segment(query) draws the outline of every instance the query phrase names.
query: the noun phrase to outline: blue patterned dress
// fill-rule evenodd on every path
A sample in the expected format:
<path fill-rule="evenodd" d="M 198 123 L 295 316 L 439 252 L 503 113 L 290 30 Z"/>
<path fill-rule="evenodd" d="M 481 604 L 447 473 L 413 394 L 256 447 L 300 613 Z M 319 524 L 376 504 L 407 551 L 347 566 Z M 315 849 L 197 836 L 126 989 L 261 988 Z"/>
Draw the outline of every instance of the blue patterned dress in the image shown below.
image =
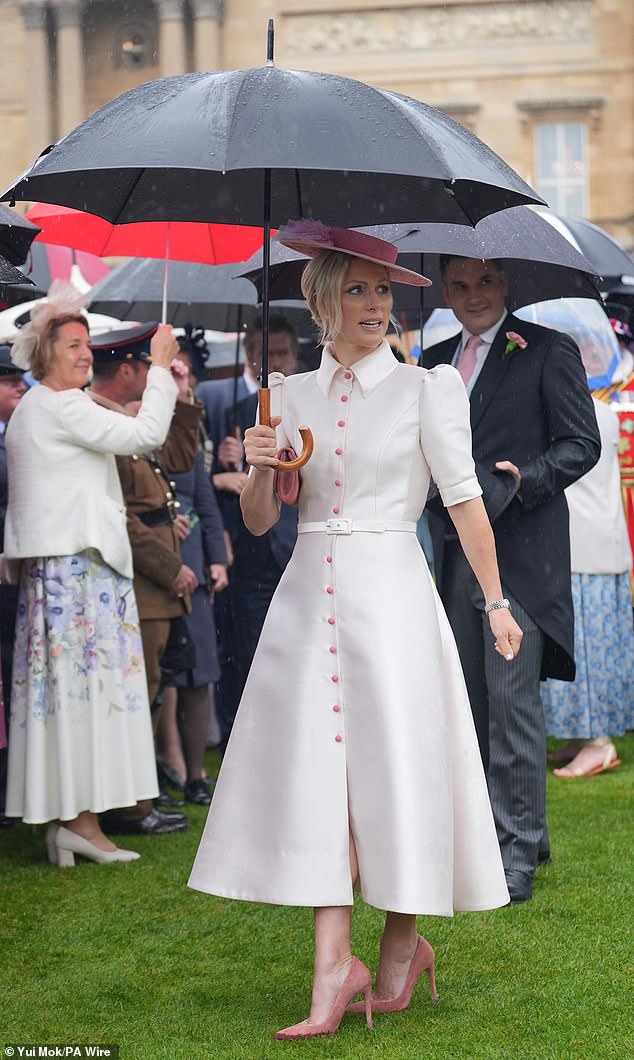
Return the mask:
<path fill-rule="evenodd" d="M 622 735 L 626 730 L 634 728 L 634 639 L 629 571 L 619 574 L 572 574 L 572 590 L 575 620 L 575 657 L 577 669 L 576 680 L 570 683 L 552 680 L 542 683 L 542 699 L 545 713 L 547 734 L 556 738 L 583 739 Z"/>
<path fill-rule="evenodd" d="M 128 806 L 157 794 L 151 725 L 137 607 L 131 581 L 108 566 L 93 548 L 76 555 L 23 561 L 16 631 L 10 725 L 7 814 L 37 824 L 55 819 L 72 820 L 82 811 L 101 812 L 110 808 Z"/>

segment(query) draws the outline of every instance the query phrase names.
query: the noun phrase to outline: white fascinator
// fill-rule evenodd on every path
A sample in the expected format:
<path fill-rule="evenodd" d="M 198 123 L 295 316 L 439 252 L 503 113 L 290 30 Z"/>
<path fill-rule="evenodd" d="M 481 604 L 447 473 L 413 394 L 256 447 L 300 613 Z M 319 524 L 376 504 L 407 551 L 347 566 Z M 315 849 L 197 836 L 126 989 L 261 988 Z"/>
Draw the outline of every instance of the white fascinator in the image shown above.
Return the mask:
<path fill-rule="evenodd" d="M 32 364 L 33 356 L 43 335 L 51 321 L 57 319 L 78 314 L 88 302 L 87 297 L 78 291 L 68 280 L 53 280 L 46 298 L 31 310 L 29 323 L 23 327 L 11 346 L 11 360 L 20 369 L 29 370 Z"/>

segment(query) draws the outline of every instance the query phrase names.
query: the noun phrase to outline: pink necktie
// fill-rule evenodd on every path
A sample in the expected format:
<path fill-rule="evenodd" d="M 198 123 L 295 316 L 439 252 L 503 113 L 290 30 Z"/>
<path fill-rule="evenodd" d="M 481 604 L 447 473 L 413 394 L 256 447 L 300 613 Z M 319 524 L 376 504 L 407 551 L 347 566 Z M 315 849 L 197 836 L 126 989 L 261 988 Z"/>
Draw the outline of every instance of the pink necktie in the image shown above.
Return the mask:
<path fill-rule="evenodd" d="M 485 341 L 478 335 L 473 335 L 468 340 L 460 356 L 457 367 L 458 371 L 462 378 L 466 386 L 468 386 L 473 374 L 476 364 L 476 351 Z"/>

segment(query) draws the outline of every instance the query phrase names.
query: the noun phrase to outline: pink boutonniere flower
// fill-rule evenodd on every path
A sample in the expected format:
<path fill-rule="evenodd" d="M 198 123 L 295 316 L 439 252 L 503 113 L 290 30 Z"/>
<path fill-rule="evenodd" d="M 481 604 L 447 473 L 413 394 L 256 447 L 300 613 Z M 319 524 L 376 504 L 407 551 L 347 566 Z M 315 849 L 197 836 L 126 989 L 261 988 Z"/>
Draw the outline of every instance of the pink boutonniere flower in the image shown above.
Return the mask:
<path fill-rule="evenodd" d="M 522 349 L 526 349 L 528 344 L 526 340 L 521 336 L 519 334 L 512 331 L 506 332 L 507 343 L 504 350 L 504 356 L 508 355 L 518 348 Z"/>

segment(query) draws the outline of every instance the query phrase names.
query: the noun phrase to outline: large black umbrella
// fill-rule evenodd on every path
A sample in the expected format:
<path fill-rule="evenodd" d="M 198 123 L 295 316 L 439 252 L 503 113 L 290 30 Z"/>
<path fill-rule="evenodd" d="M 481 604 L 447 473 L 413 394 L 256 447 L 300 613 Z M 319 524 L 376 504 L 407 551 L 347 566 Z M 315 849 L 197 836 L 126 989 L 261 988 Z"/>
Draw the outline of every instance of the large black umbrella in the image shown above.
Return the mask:
<path fill-rule="evenodd" d="M 20 265 L 25 262 L 31 244 L 41 229 L 13 210 L 0 205 L 0 254 L 5 260 L 14 265 Z"/>
<path fill-rule="evenodd" d="M 442 253 L 488 260 L 501 259 L 508 282 L 508 307 L 512 309 L 551 298 L 568 297 L 600 298 L 595 271 L 590 264 L 572 245 L 538 214 L 527 207 L 520 206 L 485 217 L 475 228 L 452 224 L 384 225 L 365 227 L 363 231 L 395 243 L 399 250 L 399 264 L 422 272 L 433 281 L 433 286 L 419 289 L 399 284 L 394 285 L 395 307 L 397 311 L 443 307 L 445 303 L 442 293 L 439 260 Z M 306 258 L 274 242 L 271 247 L 270 298 L 301 297 L 300 280 Z M 260 291 L 262 281 L 262 251 L 234 271 L 252 280 Z"/>
<path fill-rule="evenodd" d="M 273 25 L 269 22 L 267 66 L 254 69 L 181 75 L 139 85 L 101 108 L 51 148 L 1 198 L 50 201 L 94 213 L 118 224 L 148 220 L 182 220 L 264 225 L 264 269 L 268 268 L 269 227 L 303 215 L 346 227 L 376 221 L 438 220 L 471 225 L 488 214 L 517 204 L 542 201 L 506 163 L 471 133 L 442 113 L 410 98 L 335 75 L 277 69 L 273 64 Z M 268 383 L 268 293 L 265 280 L 263 295 L 263 385 Z"/>
<path fill-rule="evenodd" d="M 560 232 L 572 239 L 581 252 L 591 263 L 594 270 L 602 279 L 601 290 L 606 290 L 621 282 L 623 276 L 634 276 L 634 260 L 617 241 L 604 230 L 586 219 L 562 217 L 545 210 L 543 217 Z"/>
<path fill-rule="evenodd" d="M 206 221 L 261 225 L 267 211 L 264 171 L 270 174 L 270 222 L 275 227 L 293 217 L 315 217 L 327 223 L 354 226 L 381 219 L 388 221 L 435 220 L 472 225 L 488 214 L 516 204 L 542 201 L 504 161 L 474 135 L 440 111 L 408 97 L 340 76 L 280 69 L 270 65 L 253 69 L 179 75 L 141 84 L 103 106 L 51 148 L 0 198 L 52 202 L 94 213 L 116 223 L 164 220 Z"/>

